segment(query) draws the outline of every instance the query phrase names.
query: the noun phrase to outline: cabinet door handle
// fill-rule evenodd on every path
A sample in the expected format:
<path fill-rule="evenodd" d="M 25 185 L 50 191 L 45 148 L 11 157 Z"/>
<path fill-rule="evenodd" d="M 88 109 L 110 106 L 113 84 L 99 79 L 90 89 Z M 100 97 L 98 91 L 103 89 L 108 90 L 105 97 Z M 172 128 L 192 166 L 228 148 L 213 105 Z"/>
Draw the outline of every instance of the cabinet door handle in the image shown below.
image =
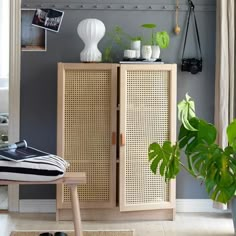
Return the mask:
<path fill-rule="evenodd" d="M 112 145 L 116 145 L 116 132 L 112 132 Z"/>
<path fill-rule="evenodd" d="M 124 146 L 125 144 L 125 135 L 122 133 L 120 136 L 121 146 Z"/>

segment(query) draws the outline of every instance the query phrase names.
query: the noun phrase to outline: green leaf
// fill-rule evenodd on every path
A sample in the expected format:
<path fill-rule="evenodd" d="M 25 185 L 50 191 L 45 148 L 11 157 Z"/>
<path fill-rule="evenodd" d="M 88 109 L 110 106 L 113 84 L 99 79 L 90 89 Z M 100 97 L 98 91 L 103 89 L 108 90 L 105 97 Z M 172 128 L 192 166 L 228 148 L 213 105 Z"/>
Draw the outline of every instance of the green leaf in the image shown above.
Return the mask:
<path fill-rule="evenodd" d="M 112 57 L 111 52 L 112 48 L 110 47 L 108 47 L 104 49 L 103 56 L 103 61 L 108 62 L 112 61 Z"/>
<path fill-rule="evenodd" d="M 157 27 L 156 24 L 150 23 L 145 24 L 141 25 L 141 27 L 146 28 L 152 29 Z"/>
<path fill-rule="evenodd" d="M 196 131 L 197 131 L 189 122 L 191 118 L 195 117 L 195 106 L 194 102 L 188 94 L 186 94 L 186 99 L 181 101 L 182 102 L 178 103 L 178 118 L 182 123 L 187 130 Z"/>
<path fill-rule="evenodd" d="M 219 186 L 215 184 L 215 182 L 209 179 L 206 179 L 205 183 L 206 187 L 206 189 L 211 199 L 215 201 L 223 203 L 227 203 L 231 200 L 235 193 L 235 189 L 236 190 L 235 184 L 232 184 L 227 186 L 223 186 L 219 187 Z"/>
<path fill-rule="evenodd" d="M 133 41 L 142 41 L 142 37 L 141 36 L 137 36 L 135 37 L 130 37 L 130 40 Z"/>
<path fill-rule="evenodd" d="M 214 144 L 209 145 L 207 144 L 200 144 L 195 149 L 195 154 L 188 156 L 192 161 L 195 173 L 203 177 L 205 183 L 206 189 L 211 199 L 224 203 L 228 202 L 234 194 L 236 189 L 236 184 L 235 169 L 236 171 L 235 161 L 232 155 L 230 148 L 227 148 L 223 151 L 218 145 Z"/>
<path fill-rule="evenodd" d="M 236 151 L 236 119 L 232 122 L 231 122 L 227 128 L 227 132 L 228 140 L 229 144 L 232 146 L 234 151 Z"/>
<path fill-rule="evenodd" d="M 185 151 L 186 155 L 188 155 L 192 152 L 193 152 L 195 147 L 200 144 L 205 144 L 205 143 L 209 144 L 209 145 L 214 143 L 216 139 L 217 132 L 215 127 L 211 124 L 206 122 L 206 121 L 198 119 L 196 116 L 189 121 L 190 125 L 197 131 L 193 131 L 185 128 L 184 124 L 181 126 L 178 139 L 180 144 L 179 144 L 181 149 L 185 147 Z"/>
<path fill-rule="evenodd" d="M 165 177 L 165 181 L 176 177 L 180 169 L 180 154 L 178 145 L 171 145 L 171 142 L 167 141 L 163 144 L 162 148 L 159 144 L 155 143 L 150 144 L 148 152 L 148 156 L 149 160 L 151 163 L 150 167 L 153 173 L 156 174 L 157 172 L 158 167 L 160 175 Z"/>
<path fill-rule="evenodd" d="M 157 32 L 156 35 L 156 41 L 158 46 L 159 44 L 159 47 L 164 49 L 168 48 L 170 41 L 170 39 L 169 34 L 165 31 L 161 31 L 163 32 Z"/>
<path fill-rule="evenodd" d="M 215 142 L 217 134 L 217 130 L 216 130 L 215 126 L 201 119 L 199 123 L 198 130 L 198 139 L 200 143 L 200 139 L 201 140 L 209 144 L 213 144 Z"/>

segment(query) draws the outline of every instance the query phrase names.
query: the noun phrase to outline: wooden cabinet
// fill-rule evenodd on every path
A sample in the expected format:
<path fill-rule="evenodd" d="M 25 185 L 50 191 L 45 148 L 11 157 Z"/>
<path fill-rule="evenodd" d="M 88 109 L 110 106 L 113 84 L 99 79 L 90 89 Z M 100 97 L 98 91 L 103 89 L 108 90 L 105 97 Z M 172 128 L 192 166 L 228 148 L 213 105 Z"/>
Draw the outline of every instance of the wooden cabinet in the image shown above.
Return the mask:
<path fill-rule="evenodd" d="M 176 131 L 176 65 L 162 64 L 140 64 L 136 65 L 130 64 L 112 64 L 94 63 L 90 64 L 78 63 L 58 63 L 58 99 L 57 148 L 58 154 L 70 162 L 69 171 L 87 171 L 88 181 L 86 185 L 78 187 L 78 191 L 82 208 L 82 218 L 87 220 L 98 219 L 160 219 L 173 219 L 175 212 L 175 180 L 165 183 L 161 175 L 153 175 L 150 170 L 147 154 L 149 144 L 154 141 L 162 142 L 168 139 L 175 141 Z M 69 190 L 64 186 L 59 185 L 57 189 L 57 217 L 62 220 L 71 219 Z"/>

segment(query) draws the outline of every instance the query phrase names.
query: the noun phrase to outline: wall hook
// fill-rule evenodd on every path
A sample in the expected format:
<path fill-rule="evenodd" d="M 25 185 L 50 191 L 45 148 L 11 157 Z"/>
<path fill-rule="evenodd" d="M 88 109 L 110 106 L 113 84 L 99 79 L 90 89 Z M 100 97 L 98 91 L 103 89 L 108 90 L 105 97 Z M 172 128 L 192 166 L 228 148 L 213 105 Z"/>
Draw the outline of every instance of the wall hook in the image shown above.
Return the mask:
<path fill-rule="evenodd" d="M 97 5 L 94 5 L 93 8 L 97 8 Z"/>
<path fill-rule="evenodd" d="M 110 9 L 111 7 L 111 5 L 109 5 L 106 7 Z"/>
<path fill-rule="evenodd" d="M 167 7 L 165 6 L 163 6 L 163 9 L 167 9 Z"/>
<path fill-rule="evenodd" d="M 147 7 L 150 9 L 152 9 L 152 6 Z"/>
<path fill-rule="evenodd" d="M 126 7 L 123 5 L 120 7 L 123 9 Z"/>

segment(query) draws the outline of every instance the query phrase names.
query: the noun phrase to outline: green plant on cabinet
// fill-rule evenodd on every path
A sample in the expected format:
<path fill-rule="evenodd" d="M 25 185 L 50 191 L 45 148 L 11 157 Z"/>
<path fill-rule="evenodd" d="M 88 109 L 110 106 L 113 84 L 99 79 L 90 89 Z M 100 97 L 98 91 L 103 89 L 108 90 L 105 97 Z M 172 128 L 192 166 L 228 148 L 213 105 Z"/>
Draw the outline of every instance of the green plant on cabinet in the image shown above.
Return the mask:
<path fill-rule="evenodd" d="M 164 49 L 168 48 L 170 42 L 170 38 L 168 32 L 166 31 L 160 31 L 156 32 L 153 30 L 157 27 L 156 24 L 151 23 L 147 23 L 140 26 L 151 31 L 151 35 L 149 39 L 149 40 L 143 42 L 146 44 L 153 45 L 157 45 L 161 48 Z"/>
<path fill-rule="evenodd" d="M 116 25 L 111 31 L 107 33 L 108 40 L 107 45 L 109 46 L 105 47 L 103 54 L 103 61 L 108 62 L 113 62 L 114 55 L 112 54 L 112 50 L 115 45 L 118 46 L 120 50 L 123 50 L 128 47 L 127 46 L 125 43 L 126 39 L 127 38 L 131 39 L 131 37 L 125 32 L 124 31 L 120 26 Z"/>

